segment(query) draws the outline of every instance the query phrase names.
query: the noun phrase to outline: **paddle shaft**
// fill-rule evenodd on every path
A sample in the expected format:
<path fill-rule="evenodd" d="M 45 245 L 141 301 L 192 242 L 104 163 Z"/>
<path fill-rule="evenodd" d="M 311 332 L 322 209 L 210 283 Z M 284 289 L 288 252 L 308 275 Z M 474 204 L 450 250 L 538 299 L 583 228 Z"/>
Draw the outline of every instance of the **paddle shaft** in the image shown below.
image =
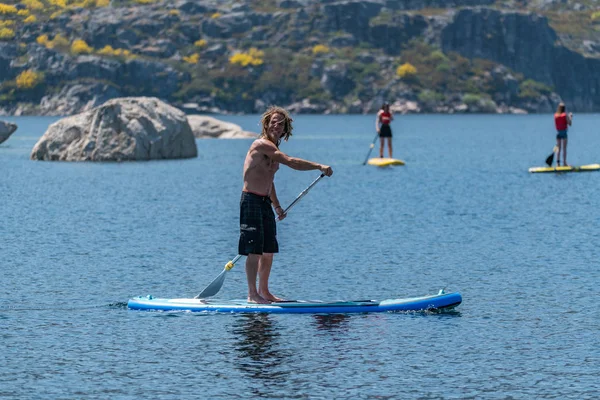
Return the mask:
<path fill-rule="evenodd" d="M 199 294 L 194 299 L 201 299 L 213 296 L 218 293 L 224 283 L 226 272 L 233 268 L 234 264 L 243 256 L 238 254 L 237 256 L 226 264 L 222 272 Z M 318 178 L 313 181 L 305 190 L 301 192 L 291 204 L 284 210 L 284 214 L 288 212 L 301 198 L 305 196 L 312 187 L 320 180 L 326 175 L 322 173 Z"/>
<path fill-rule="evenodd" d="M 375 145 L 375 143 L 377 140 L 379 136 L 379 132 L 377 132 L 373 141 L 370 146 L 369 150 L 365 159 L 363 163 L 364 166 L 367 162 L 371 153 L 371 152 Z"/>
<path fill-rule="evenodd" d="M 305 190 L 301 192 L 291 204 L 284 210 L 284 214 L 285 214 L 303 197 L 307 194 L 314 185 L 324 177 L 325 177 L 325 174 L 321 174 L 318 178 L 313 181 Z M 279 220 L 279 219 L 280 218 L 276 219 Z"/>

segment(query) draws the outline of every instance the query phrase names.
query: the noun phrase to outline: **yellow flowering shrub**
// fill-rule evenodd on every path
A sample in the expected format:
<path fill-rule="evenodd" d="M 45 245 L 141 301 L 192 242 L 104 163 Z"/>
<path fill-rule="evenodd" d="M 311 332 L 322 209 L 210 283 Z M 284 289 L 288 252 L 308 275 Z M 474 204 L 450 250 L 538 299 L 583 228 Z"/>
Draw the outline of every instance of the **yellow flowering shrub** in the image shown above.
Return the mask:
<path fill-rule="evenodd" d="M 114 55 L 117 56 L 129 57 L 133 57 L 132 53 L 128 50 L 119 48 L 114 51 Z"/>
<path fill-rule="evenodd" d="M 199 54 L 194 54 L 192 55 L 187 57 L 183 57 L 183 60 L 188 63 L 191 64 L 196 64 L 199 60 Z"/>
<path fill-rule="evenodd" d="M 113 55 L 114 50 L 111 45 L 107 45 L 101 49 L 97 51 L 98 54 L 103 55 Z"/>
<path fill-rule="evenodd" d="M 0 21 L 0 28 L 6 28 L 11 27 L 15 25 L 15 21 L 11 20 L 3 20 L 5 21 Z"/>
<path fill-rule="evenodd" d="M 129 50 L 121 49 L 114 49 L 111 45 L 107 45 L 101 49 L 97 51 L 97 54 L 110 56 L 114 56 L 121 57 L 119 56 L 128 57 L 132 56 L 131 52 Z"/>
<path fill-rule="evenodd" d="M 4 15 L 15 14 L 17 13 L 17 10 L 15 6 L 2 3 L 0 3 L 0 15 Z"/>
<path fill-rule="evenodd" d="M 37 37 L 36 42 L 41 45 L 45 46 L 45 47 L 50 49 L 57 48 L 65 49 L 69 48 L 70 43 L 67 39 L 59 34 L 56 35 L 53 40 L 49 40 L 48 35 L 44 34 Z"/>
<path fill-rule="evenodd" d="M 24 18 L 24 23 L 33 23 L 37 21 L 37 17 L 36 19 L 35 15 L 32 15 L 28 16 L 25 20 Z"/>
<path fill-rule="evenodd" d="M 39 36 L 38 36 L 36 40 L 37 43 L 46 47 L 47 47 L 48 41 L 49 43 L 48 35 L 44 34 Z"/>
<path fill-rule="evenodd" d="M 417 69 L 411 64 L 409 63 L 405 63 L 397 68 L 396 73 L 400 78 L 410 78 L 414 77 L 417 73 Z"/>
<path fill-rule="evenodd" d="M 92 8 L 96 7 L 97 4 L 96 0 L 81 0 L 76 2 L 69 4 L 69 8 Z"/>
<path fill-rule="evenodd" d="M 0 28 L 0 40 L 10 40 L 14 38 L 15 34 L 13 30 L 9 28 Z"/>
<path fill-rule="evenodd" d="M 151 4 L 155 2 L 157 0 L 134 0 L 136 3 L 141 4 Z"/>
<path fill-rule="evenodd" d="M 330 50 L 327 46 L 320 44 L 313 46 L 312 51 L 313 55 L 328 53 Z"/>
<path fill-rule="evenodd" d="M 78 39 L 71 44 L 71 52 L 74 54 L 88 54 L 92 53 L 94 49 L 87 44 L 84 40 Z"/>
<path fill-rule="evenodd" d="M 222 14 L 218 12 L 216 12 L 212 14 L 211 17 L 212 19 L 216 19 L 222 16 Z"/>
<path fill-rule="evenodd" d="M 170 11 L 169 9 L 169 15 L 180 15 L 180 11 L 175 9 L 171 9 Z"/>
<path fill-rule="evenodd" d="M 27 7 L 27 9 L 32 10 L 41 10 L 44 8 L 44 4 L 42 3 L 38 0 L 21 0 L 21 3 Z"/>
<path fill-rule="evenodd" d="M 96 0 L 96 6 L 99 7 L 106 7 L 110 5 L 110 0 Z"/>
<path fill-rule="evenodd" d="M 19 10 L 17 14 L 20 16 L 29 16 L 30 12 L 28 9 L 21 9 L 23 10 Z"/>
<path fill-rule="evenodd" d="M 255 48 L 251 48 L 248 52 L 244 53 L 244 52 L 237 53 L 231 56 L 229 59 L 230 64 L 238 64 L 244 67 L 249 65 L 258 66 L 263 64 L 264 52 Z"/>
<path fill-rule="evenodd" d="M 61 8 L 65 8 L 66 6 L 66 0 L 45 0 L 51 5 L 56 6 Z"/>
<path fill-rule="evenodd" d="M 17 87 L 21 89 L 30 89 L 36 86 L 43 81 L 43 75 L 32 70 L 26 70 L 19 74 L 15 79 Z"/>

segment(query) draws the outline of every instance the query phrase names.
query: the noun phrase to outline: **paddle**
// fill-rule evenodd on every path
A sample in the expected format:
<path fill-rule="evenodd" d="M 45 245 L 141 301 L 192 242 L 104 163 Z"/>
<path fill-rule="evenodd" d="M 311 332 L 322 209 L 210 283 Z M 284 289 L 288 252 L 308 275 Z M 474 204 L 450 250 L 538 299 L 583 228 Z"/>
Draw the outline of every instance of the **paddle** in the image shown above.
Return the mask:
<path fill-rule="evenodd" d="M 379 136 L 379 133 L 376 133 L 375 137 L 373 141 L 370 145 L 369 152 L 368 152 L 366 157 L 362 165 L 365 165 L 367 162 L 371 153 L 371 152 L 375 145 L 375 143 L 377 140 Z"/>
<path fill-rule="evenodd" d="M 558 150 L 558 147 L 556 146 L 554 146 L 553 151 L 546 159 L 545 161 L 548 166 L 551 167 L 553 162 L 554 158 L 555 155 Z"/>
<path fill-rule="evenodd" d="M 233 268 L 235 264 L 242 256 L 238 254 L 235 258 L 229 261 L 225 266 L 222 272 L 199 294 L 194 299 L 202 299 L 213 296 L 219 292 L 224 282 L 226 273 Z M 320 180 L 326 175 L 322 173 L 318 178 L 313 181 L 305 190 L 301 192 L 291 204 L 283 211 L 285 215 L 301 198 L 305 196 L 312 187 Z"/>

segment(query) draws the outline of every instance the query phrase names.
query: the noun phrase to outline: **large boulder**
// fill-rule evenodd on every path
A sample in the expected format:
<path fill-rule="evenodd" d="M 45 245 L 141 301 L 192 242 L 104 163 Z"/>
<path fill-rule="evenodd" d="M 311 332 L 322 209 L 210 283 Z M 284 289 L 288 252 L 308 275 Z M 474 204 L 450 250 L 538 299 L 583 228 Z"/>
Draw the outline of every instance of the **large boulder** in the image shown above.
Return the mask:
<path fill-rule="evenodd" d="M 200 115 L 189 115 L 188 120 L 195 138 L 255 138 L 259 135 L 255 133 L 245 131 L 238 125 L 232 123 L 221 121 L 213 117 Z"/>
<path fill-rule="evenodd" d="M 181 111 L 155 98 L 149 97 L 115 98 L 98 107 L 83 113 L 61 119 L 50 126 L 34 147 L 30 156 L 31 160 L 84 161 L 129 161 L 159 159 L 172 159 L 197 157 L 197 150 L 195 140 L 185 114 Z"/>
<path fill-rule="evenodd" d="M 17 125 L 15 124 L 3 121 L 0 120 L 0 144 L 7 140 L 17 129 Z"/>

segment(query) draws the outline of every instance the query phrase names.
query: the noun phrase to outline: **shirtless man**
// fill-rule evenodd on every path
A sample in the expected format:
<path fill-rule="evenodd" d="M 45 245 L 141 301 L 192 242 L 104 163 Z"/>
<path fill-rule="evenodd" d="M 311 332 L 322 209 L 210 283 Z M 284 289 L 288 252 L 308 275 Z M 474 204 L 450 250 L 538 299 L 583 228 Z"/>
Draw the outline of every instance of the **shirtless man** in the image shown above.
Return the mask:
<path fill-rule="evenodd" d="M 274 182 L 274 177 L 281 164 L 300 171 L 319 170 L 327 176 L 331 176 L 333 172 L 329 166 L 289 156 L 279 150 L 279 146 L 282 139 L 287 141 L 292 134 L 292 120 L 287 112 L 281 107 L 270 107 L 262 116 L 262 132 L 259 138 L 252 143 L 245 159 L 243 171 L 243 186 L 240 204 L 240 236 L 238 253 L 247 256 L 246 265 L 246 272 L 248 284 L 248 302 L 264 304 L 283 300 L 269 292 L 268 282 L 273 260 L 273 254 L 278 252 L 278 243 L 276 237 L 276 226 L 274 210 L 281 221 L 286 216 L 277 197 Z M 257 277 L 259 281 L 258 290 L 256 285 Z"/>

